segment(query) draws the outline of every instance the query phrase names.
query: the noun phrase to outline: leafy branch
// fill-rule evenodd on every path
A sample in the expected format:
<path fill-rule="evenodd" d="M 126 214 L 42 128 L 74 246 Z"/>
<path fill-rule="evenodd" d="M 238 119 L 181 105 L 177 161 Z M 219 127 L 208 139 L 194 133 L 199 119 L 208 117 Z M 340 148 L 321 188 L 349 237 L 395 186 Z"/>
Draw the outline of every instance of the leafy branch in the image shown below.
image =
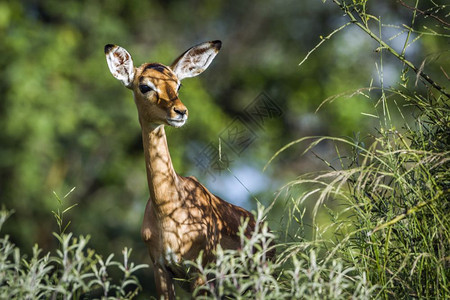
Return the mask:
<path fill-rule="evenodd" d="M 426 81 L 443 95 L 450 99 L 450 94 L 440 85 L 430 78 L 427 74 L 422 71 L 422 68 L 418 68 L 411 62 L 406 59 L 403 55 L 398 53 L 378 36 L 373 32 L 370 29 L 368 25 L 368 19 L 377 19 L 372 16 L 365 13 L 363 8 L 363 12 L 361 13 L 353 6 L 348 6 L 345 2 L 341 2 L 338 0 L 333 0 L 334 3 L 340 7 L 343 12 L 347 15 L 350 20 L 350 23 L 354 24 L 360 28 L 379 44 L 381 49 L 385 49 L 401 61 L 411 69 L 419 76 Z M 353 14 L 356 13 L 357 17 Z"/>
<path fill-rule="evenodd" d="M 398 0 L 399 3 L 403 6 L 409 9 L 417 12 L 425 16 L 428 16 L 433 18 L 442 24 L 450 27 L 450 23 L 447 22 L 443 20 L 437 16 L 427 11 L 425 11 L 421 10 L 416 7 L 413 7 L 407 4 L 403 1 L 402 0 Z"/>

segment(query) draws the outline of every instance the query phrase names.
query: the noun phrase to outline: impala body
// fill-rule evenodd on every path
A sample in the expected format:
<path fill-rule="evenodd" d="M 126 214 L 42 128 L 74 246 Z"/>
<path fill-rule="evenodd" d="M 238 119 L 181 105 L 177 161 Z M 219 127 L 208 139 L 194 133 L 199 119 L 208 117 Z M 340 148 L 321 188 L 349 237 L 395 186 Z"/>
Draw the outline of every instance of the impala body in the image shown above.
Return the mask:
<path fill-rule="evenodd" d="M 179 176 L 174 170 L 168 148 L 164 126 L 182 127 L 188 118 L 188 110 L 178 97 L 178 92 L 181 80 L 198 75 L 208 67 L 222 46 L 220 40 L 200 44 L 187 50 L 169 66 L 157 63 L 145 63 L 138 67 L 134 66 L 131 56 L 124 48 L 114 45 L 105 45 L 105 52 L 109 68 L 114 77 L 119 80 L 128 88 L 132 90 L 142 131 L 143 144 L 150 197 L 146 206 L 141 231 L 142 237 L 146 244 L 153 264 L 156 285 L 159 296 L 168 299 L 175 299 L 173 278 L 189 278 L 183 260 L 195 260 L 202 252 L 204 265 L 214 258 L 214 251 L 219 244 L 226 249 L 237 249 L 240 245 L 238 230 L 242 220 L 249 219 L 246 235 L 250 235 L 254 228 L 255 222 L 251 213 L 240 207 L 230 204 L 211 193 L 196 178 Z M 192 278 L 191 290 L 204 282 L 199 278 Z"/>

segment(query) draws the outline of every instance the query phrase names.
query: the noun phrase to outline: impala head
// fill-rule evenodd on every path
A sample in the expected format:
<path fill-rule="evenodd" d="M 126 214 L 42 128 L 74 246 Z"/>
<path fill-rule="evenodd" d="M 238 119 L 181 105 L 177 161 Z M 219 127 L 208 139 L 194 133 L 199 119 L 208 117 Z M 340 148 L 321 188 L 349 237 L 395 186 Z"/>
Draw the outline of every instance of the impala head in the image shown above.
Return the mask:
<path fill-rule="evenodd" d="M 105 51 L 107 63 L 112 74 L 115 78 L 122 82 L 125 86 L 133 91 L 135 102 L 138 109 L 139 118 L 141 126 L 148 125 L 155 126 L 163 124 L 178 127 L 183 126 L 187 119 L 188 115 L 188 110 L 178 97 L 178 93 L 182 79 L 196 76 L 203 72 L 210 64 L 220 49 L 221 45 L 221 41 L 213 41 L 200 44 L 189 49 L 180 56 L 169 66 L 158 63 L 144 63 L 139 67 L 135 67 L 130 54 L 123 48 L 119 46 L 109 44 L 105 46 Z"/>

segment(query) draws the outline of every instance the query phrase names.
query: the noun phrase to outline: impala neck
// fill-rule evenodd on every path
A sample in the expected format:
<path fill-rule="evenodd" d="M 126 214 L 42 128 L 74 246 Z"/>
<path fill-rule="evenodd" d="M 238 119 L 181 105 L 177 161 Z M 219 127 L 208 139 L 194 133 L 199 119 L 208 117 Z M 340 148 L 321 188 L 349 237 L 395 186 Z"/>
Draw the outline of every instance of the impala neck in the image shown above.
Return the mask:
<path fill-rule="evenodd" d="M 142 126 L 142 133 L 148 183 L 151 200 L 154 204 L 154 208 L 159 211 L 163 210 L 166 205 L 174 205 L 173 200 L 177 198 L 177 191 L 176 187 L 178 180 L 178 176 L 173 167 L 167 143 L 165 131 L 163 124 L 157 127 Z"/>

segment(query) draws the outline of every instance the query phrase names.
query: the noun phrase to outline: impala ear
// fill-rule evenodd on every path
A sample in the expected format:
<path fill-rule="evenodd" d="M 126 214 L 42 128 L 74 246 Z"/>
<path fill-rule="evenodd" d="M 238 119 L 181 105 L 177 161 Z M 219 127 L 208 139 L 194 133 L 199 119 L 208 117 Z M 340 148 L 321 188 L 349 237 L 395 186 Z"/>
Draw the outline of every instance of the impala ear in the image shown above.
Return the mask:
<path fill-rule="evenodd" d="M 193 47 L 189 49 L 185 52 L 172 63 L 171 68 L 178 78 L 180 80 L 187 78 L 196 76 L 203 72 L 210 64 L 219 51 L 221 47 L 221 41 L 216 41 L 206 42 Z"/>
<path fill-rule="evenodd" d="M 108 66 L 110 71 L 114 77 L 122 82 L 126 87 L 130 88 L 134 78 L 134 67 L 133 62 L 131 56 L 125 49 L 117 45 L 107 44 L 104 49 Z"/>

